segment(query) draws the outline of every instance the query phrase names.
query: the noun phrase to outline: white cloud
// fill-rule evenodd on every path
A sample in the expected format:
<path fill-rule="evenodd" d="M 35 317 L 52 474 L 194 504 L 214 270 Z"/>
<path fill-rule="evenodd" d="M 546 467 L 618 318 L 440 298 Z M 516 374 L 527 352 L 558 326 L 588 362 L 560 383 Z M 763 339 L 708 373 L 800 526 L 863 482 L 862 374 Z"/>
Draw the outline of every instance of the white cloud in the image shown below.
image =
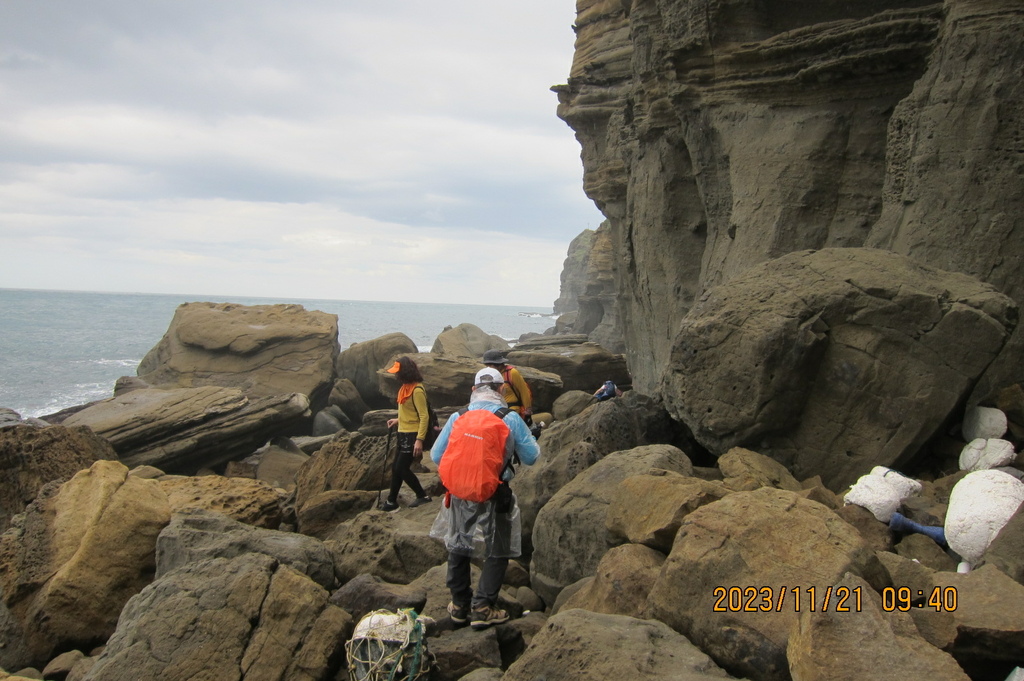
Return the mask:
<path fill-rule="evenodd" d="M 49 288 L 548 305 L 557 295 L 559 269 L 570 239 L 601 217 L 582 193 L 579 150 L 571 131 L 554 116 L 556 101 L 548 86 L 564 80 L 571 62 L 573 3 L 525 0 L 514 8 L 467 0 L 429 4 L 414 0 L 352 5 L 318 0 L 231 2 L 99 0 L 83 4 L 18 3 L 8 6 L 0 34 L 0 145 L 9 150 L 0 161 L 0 238 L 16 264 L 0 272 L 0 287 Z M 481 268 L 483 250 L 503 266 Z M 497 284 L 487 292 L 477 283 L 485 277 Z"/>

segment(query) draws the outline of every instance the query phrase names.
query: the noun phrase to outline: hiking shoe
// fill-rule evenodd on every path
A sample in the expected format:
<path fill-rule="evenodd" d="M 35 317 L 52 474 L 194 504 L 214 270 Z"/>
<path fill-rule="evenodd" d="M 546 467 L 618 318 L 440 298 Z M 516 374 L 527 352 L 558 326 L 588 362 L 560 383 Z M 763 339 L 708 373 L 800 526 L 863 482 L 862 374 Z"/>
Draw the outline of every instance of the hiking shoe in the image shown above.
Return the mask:
<path fill-rule="evenodd" d="M 470 614 L 470 610 L 469 606 L 457 606 L 454 602 L 450 602 L 447 607 L 447 610 L 452 621 L 457 624 L 465 624 L 469 618 Z"/>
<path fill-rule="evenodd" d="M 482 608 L 474 608 L 470 615 L 470 625 L 473 629 L 477 630 L 486 628 L 492 625 L 504 623 L 510 619 L 507 611 L 494 608 L 490 606 L 485 606 Z"/>
<path fill-rule="evenodd" d="M 395 503 L 388 501 L 386 501 L 381 504 L 380 509 L 387 512 L 392 512 L 398 510 L 399 507 L 397 503 Z"/>
<path fill-rule="evenodd" d="M 424 496 L 422 497 L 418 497 L 412 502 L 409 505 L 410 508 L 414 508 L 424 504 L 432 501 L 432 498 L 429 496 Z"/>

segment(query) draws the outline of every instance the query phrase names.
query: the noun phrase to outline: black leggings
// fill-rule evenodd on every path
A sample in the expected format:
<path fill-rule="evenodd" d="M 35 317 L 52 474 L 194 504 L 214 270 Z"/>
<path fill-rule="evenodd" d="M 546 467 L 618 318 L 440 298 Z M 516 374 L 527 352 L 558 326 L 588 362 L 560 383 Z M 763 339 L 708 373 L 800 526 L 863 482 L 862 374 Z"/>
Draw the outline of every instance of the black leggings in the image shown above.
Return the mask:
<path fill-rule="evenodd" d="M 397 450 L 393 467 L 391 485 L 388 500 L 392 504 L 397 503 L 398 496 L 403 480 L 413 490 L 417 497 L 422 497 L 426 496 L 425 492 L 416 475 L 410 470 L 413 460 L 413 450 L 417 434 L 416 432 L 397 432 Z"/>

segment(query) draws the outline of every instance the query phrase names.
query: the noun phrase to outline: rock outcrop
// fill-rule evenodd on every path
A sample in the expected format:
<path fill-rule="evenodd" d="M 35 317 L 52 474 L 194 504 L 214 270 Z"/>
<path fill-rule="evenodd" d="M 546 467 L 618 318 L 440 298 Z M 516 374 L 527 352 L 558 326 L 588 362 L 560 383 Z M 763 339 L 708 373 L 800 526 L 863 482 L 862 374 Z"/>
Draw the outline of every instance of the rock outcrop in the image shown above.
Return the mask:
<path fill-rule="evenodd" d="M 559 376 L 562 391 L 581 390 L 592 393 L 608 379 L 625 389 L 632 383 L 624 357 L 592 342 L 579 342 L 579 337 L 574 335 L 536 338 L 520 342 L 507 356 L 508 362 L 523 371 L 527 367 Z M 533 385 L 535 384 L 527 371 L 523 376 Z M 549 397 L 544 405 L 549 408 L 554 402 Z"/>
<path fill-rule="evenodd" d="M 116 460 L 117 455 L 108 442 L 96 436 L 91 429 L 83 427 L 50 426 L 41 428 L 25 425 L 0 428 L 0 534 L 8 527 L 11 516 L 22 512 L 27 504 L 31 502 L 44 484 L 56 480 L 65 481 L 79 471 L 88 468 L 97 460 Z"/>
<path fill-rule="evenodd" d="M 300 305 L 273 305 L 247 306 L 225 303 L 189 303 L 179 306 L 165 336 L 143 359 L 137 370 L 138 377 L 154 388 L 190 388 L 208 386 L 234 387 L 255 398 L 294 393 L 304 394 L 317 409 L 325 403 L 333 383 L 335 362 L 339 353 L 337 316 L 315 311 L 307 311 Z"/>
<path fill-rule="evenodd" d="M 553 312 L 557 315 L 576 312 L 579 308 L 579 296 L 585 291 L 587 282 L 586 273 L 595 234 L 594 230 L 587 229 L 575 237 L 569 244 L 560 277 L 560 285 L 559 298 L 553 302 Z"/>
<path fill-rule="evenodd" d="M 162 577 L 129 601 L 107 646 L 86 677 L 86 681 L 125 681 L 142 678 L 184 681 L 200 678 L 269 679 L 332 679 L 344 662 L 344 643 L 353 629 L 352 617 L 328 601 L 329 593 L 303 574 L 265 554 L 249 553 L 233 559 L 217 558 L 184 565 Z"/>
<path fill-rule="evenodd" d="M 585 191 L 607 217 L 615 256 L 618 321 L 636 388 L 651 393 L 660 382 L 674 345 L 678 324 L 705 291 L 734 279 L 756 265 L 796 250 L 876 245 L 932 266 L 976 276 L 1021 302 L 1024 294 L 1020 265 L 1024 192 L 1018 176 L 1024 162 L 1021 71 L 1024 19 L 1015 0 L 897 0 L 854 3 L 825 0 L 813 3 L 698 0 L 677 2 L 585 0 L 577 4 L 575 56 L 567 85 L 558 86 L 559 114 L 575 131 L 582 147 Z M 1017 331 L 972 400 L 1024 377 Z"/>
<path fill-rule="evenodd" d="M 464 323 L 455 327 L 447 328 L 437 337 L 431 349 L 431 353 L 468 358 L 479 361 L 484 353 L 488 350 L 498 350 L 507 351 L 510 346 L 501 336 L 486 333 L 474 324 Z"/>
<path fill-rule="evenodd" d="M 297 393 L 250 399 L 237 388 L 202 387 L 161 390 L 155 389 L 137 390 L 95 403 L 64 420 L 66 426 L 87 425 L 111 443 L 121 459 L 128 466 L 150 465 L 170 473 L 192 473 L 203 467 L 211 467 L 249 455 L 274 436 L 299 427 L 309 415 L 309 403 L 305 395 Z"/>
<path fill-rule="evenodd" d="M 114 461 L 98 461 L 63 484 L 49 483 L 27 509 L 23 525 L 0 536 L 0 590 L 6 606 L 19 622 L 33 660 L 41 666 L 56 652 L 76 648 L 87 650 L 104 642 L 113 633 L 122 606 L 151 581 L 155 566 L 155 547 L 158 534 L 170 521 L 170 505 L 158 482 L 128 475 L 128 469 Z"/>
<path fill-rule="evenodd" d="M 930 269 L 903 256 L 876 249 L 845 248 L 793 253 L 754 268 L 703 295 L 680 324 L 661 392 L 671 413 L 688 425 L 699 442 L 716 455 L 734 446 L 752 446 L 783 463 L 800 479 L 820 475 L 828 487 L 838 491 L 878 465 L 902 469 L 937 432 L 998 354 L 1016 324 L 1017 310 L 1013 300 L 969 276 Z"/>

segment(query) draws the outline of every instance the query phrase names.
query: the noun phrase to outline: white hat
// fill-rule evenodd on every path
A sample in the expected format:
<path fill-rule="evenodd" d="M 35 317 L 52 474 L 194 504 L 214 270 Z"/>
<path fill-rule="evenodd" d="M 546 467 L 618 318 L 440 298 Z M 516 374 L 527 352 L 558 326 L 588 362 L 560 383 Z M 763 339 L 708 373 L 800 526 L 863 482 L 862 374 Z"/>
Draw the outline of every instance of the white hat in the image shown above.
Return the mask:
<path fill-rule="evenodd" d="M 474 386 L 493 384 L 503 384 L 504 382 L 503 378 L 500 372 L 493 368 L 487 367 L 477 372 L 475 377 Z"/>

